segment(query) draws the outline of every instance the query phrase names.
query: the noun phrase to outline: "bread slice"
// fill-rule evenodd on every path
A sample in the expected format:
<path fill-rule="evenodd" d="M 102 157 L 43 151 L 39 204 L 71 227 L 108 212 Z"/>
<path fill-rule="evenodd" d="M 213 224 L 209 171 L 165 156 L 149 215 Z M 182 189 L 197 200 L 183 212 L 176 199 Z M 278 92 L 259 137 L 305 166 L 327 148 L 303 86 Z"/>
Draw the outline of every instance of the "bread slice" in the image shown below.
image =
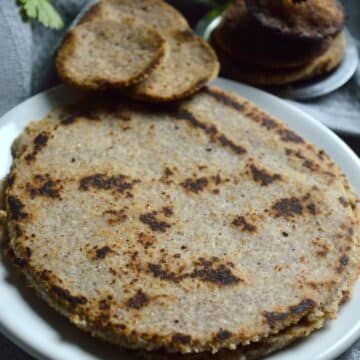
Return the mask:
<path fill-rule="evenodd" d="M 343 7 L 338 0 L 285 0 L 281 1 L 273 0 L 246 0 L 247 7 L 250 14 L 257 22 L 262 27 L 268 31 L 274 32 L 293 39 L 306 39 L 316 41 L 330 36 L 334 36 L 341 32 L 345 24 L 345 15 Z"/>
<path fill-rule="evenodd" d="M 163 62 L 147 79 L 127 91 L 127 95 L 147 101 L 158 102 L 166 102 L 181 99 L 199 90 L 204 84 L 218 76 L 219 66 L 215 53 L 206 41 L 194 34 L 181 14 L 171 6 L 160 0 L 103 0 L 97 4 L 83 17 L 82 22 L 93 21 L 97 19 L 104 19 L 115 20 L 122 14 L 130 14 L 150 25 L 161 32 L 169 45 L 169 51 Z"/>
<path fill-rule="evenodd" d="M 325 52 L 329 47 L 331 43 L 331 38 L 322 39 L 318 41 L 311 41 L 304 39 L 296 39 L 290 38 L 263 28 L 252 18 L 247 9 L 245 4 L 245 0 L 236 0 L 225 12 L 223 18 L 220 24 L 213 32 L 213 41 L 215 41 L 217 47 L 221 49 L 232 58 L 251 64 L 274 69 L 298 67 L 304 66 Z"/>
<path fill-rule="evenodd" d="M 200 352 L 232 349 L 265 339 L 305 320 L 316 321 L 336 316 L 344 289 L 351 289 L 358 273 L 359 261 L 358 253 L 359 221 L 356 198 L 341 171 L 324 152 L 310 144 L 280 121 L 266 114 L 245 99 L 213 88 L 206 88 L 187 100 L 165 106 L 140 103 L 117 97 L 92 97 L 84 103 L 50 113 L 45 120 L 31 124 L 17 142 L 14 151 L 15 158 L 6 187 L 6 207 L 11 247 L 30 283 L 45 300 L 81 328 L 107 341 L 129 347 L 184 352 Z"/>
<path fill-rule="evenodd" d="M 253 65 L 230 58 L 228 54 L 218 47 L 216 42 L 212 38 L 212 42 L 221 63 L 221 73 L 226 77 L 258 86 L 268 87 L 273 86 L 281 86 L 290 84 L 298 81 L 307 80 L 330 72 L 336 68 L 342 61 L 345 53 L 346 41 L 344 34 L 342 33 L 332 40 L 330 47 L 326 51 L 326 52 L 305 66 L 287 69 L 271 69 Z"/>
<path fill-rule="evenodd" d="M 209 44 L 189 30 L 183 31 L 174 31 L 164 35 L 169 45 L 169 52 L 166 58 L 154 72 L 144 81 L 134 86 L 127 89 L 127 94 L 135 98 L 147 101 L 156 102 L 167 102 L 181 99 L 194 93 L 204 86 L 208 82 L 217 77 L 219 70 L 219 65 L 215 53 Z"/>
<path fill-rule="evenodd" d="M 58 54 L 56 63 L 58 72 L 61 78 L 66 82 L 81 88 L 96 90 L 129 86 L 145 79 L 161 62 L 165 55 L 166 44 L 164 38 L 153 28 L 130 16 L 122 16 L 115 21 L 107 20 L 102 20 L 90 22 L 77 26 L 67 34 Z"/>
<path fill-rule="evenodd" d="M 101 0 L 90 8 L 86 14 L 82 18 L 80 22 L 82 23 L 96 19 L 106 19 L 110 18 L 117 19 L 126 14 L 128 14 L 140 19 L 160 31 L 170 32 L 174 30 L 183 31 L 189 29 L 189 26 L 186 19 L 173 7 L 164 1 L 162 0 Z"/>

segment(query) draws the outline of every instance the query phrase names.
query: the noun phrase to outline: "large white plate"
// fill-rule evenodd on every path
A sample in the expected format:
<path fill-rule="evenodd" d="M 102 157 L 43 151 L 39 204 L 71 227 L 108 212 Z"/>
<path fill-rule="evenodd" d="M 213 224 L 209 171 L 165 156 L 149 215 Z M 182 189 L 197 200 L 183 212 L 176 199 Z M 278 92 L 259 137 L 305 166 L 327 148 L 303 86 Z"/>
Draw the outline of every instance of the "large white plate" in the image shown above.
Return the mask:
<path fill-rule="evenodd" d="M 37 358 L 62 360 L 129 359 L 127 355 L 121 355 L 121 351 L 115 347 L 101 343 L 72 326 L 64 319 L 51 310 L 28 289 L 12 272 L 6 265 L 4 261 L 0 261 L 0 330 L 14 342 Z M 251 100 L 273 115 L 285 121 L 293 129 L 312 142 L 325 149 L 335 160 L 347 175 L 359 194 L 360 192 L 360 162 L 356 155 L 333 133 L 321 124 L 297 109 L 277 98 L 253 88 L 223 79 L 219 79 L 214 82 L 224 89 L 235 92 Z M 318 360 L 333 359 L 352 345 L 360 335 L 360 287 L 358 283 L 354 296 L 350 302 L 343 306 L 337 320 L 329 322 L 327 326 L 307 339 L 269 358 L 273 360 Z M 6 114 L 0 121 L 0 177 L 6 176 L 11 164 L 10 146 L 13 140 L 31 120 L 41 119 L 47 112 L 57 107 L 73 101 L 79 96 L 79 92 L 60 86 L 29 99 Z"/>

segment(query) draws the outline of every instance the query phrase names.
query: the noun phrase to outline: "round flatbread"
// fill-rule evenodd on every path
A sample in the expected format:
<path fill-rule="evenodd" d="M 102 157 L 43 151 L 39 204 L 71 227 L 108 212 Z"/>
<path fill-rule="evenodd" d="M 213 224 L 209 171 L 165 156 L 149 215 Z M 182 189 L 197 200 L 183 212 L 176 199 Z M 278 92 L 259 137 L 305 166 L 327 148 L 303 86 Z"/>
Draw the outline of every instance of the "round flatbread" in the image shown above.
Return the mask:
<path fill-rule="evenodd" d="M 142 21 L 160 31 L 165 38 L 169 46 L 168 54 L 158 68 L 144 81 L 128 90 L 127 95 L 146 101 L 155 102 L 168 102 L 184 98 L 195 92 L 217 76 L 219 71 L 219 65 L 215 53 L 206 41 L 194 34 L 181 14 L 163 1 L 153 0 L 132 1 L 128 0 L 104 0 L 99 3 L 85 15 L 83 21 L 93 21 L 97 19 L 110 19 L 115 20 L 123 13 L 134 15 Z"/>
<path fill-rule="evenodd" d="M 56 63 L 58 72 L 61 78 L 66 82 L 81 88 L 96 90 L 129 86 L 145 79 L 161 62 L 165 55 L 165 40 L 156 30 L 139 21 L 135 17 L 125 16 L 117 18 L 117 21 L 103 20 L 85 23 L 75 28 L 67 34 L 58 54 Z"/>
<path fill-rule="evenodd" d="M 244 99 L 212 88 L 207 88 L 185 102 L 164 106 L 130 102 L 121 98 L 107 99 L 101 97 L 86 100 L 85 105 L 55 111 L 42 121 L 31 124 L 14 145 L 14 163 L 7 183 L 6 194 L 10 246 L 30 283 L 47 302 L 81 328 L 105 340 L 128 347 L 186 352 L 213 351 L 251 344 L 297 324 L 304 319 L 311 322 L 336 316 L 339 302 L 357 279 L 359 222 L 356 198 L 342 173 L 326 154 L 308 143 L 297 134 Z"/>
<path fill-rule="evenodd" d="M 331 39 L 320 40 L 316 42 L 302 39 L 290 39 L 280 34 L 269 31 L 261 27 L 249 14 L 245 4 L 245 0 L 238 0 L 225 11 L 222 21 L 218 28 L 214 30 L 212 37 L 216 43 L 216 47 L 221 49 L 232 58 L 251 64 L 269 68 L 287 68 L 304 66 L 326 51 L 331 43 Z"/>
<path fill-rule="evenodd" d="M 273 31 L 292 38 L 299 38 L 313 40 L 321 39 L 338 34 L 343 29 L 345 22 L 345 14 L 343 8 L 337 0 L 246 0 L 246 4 L 249 12 L 254 19 L 263 27 L 268 30 Z"/>
<path fill-rule="evenodd" d="M 224 51 L 217 46 L 216 40 L 211 40 L 221 64 L 221 72 L 223 76 L 254 85 L 266 87 L 275 86 L 281 86 L 290 84 L 299 81 L 307 80 L 330 72 L 336 68 L 342 61 L 345 53 L 346 45 L 346 40 L 344 34 L 340 33 L 331 43 L 329 48 L 320 56 L 305 66 L 296 68 L 284 69 L 271 69 L 253 65 L 230 58 Z"/>
<path fill-rule="evenodd" d="M 107 19 L 111 17 L 115 19 L 121 18 L 124 14 L 128 14 L 140 19 L 160 31 L 170 32 L 175 30 L 180 31 L 188 30 L 189 26 L 186 20 L 178 11 L 163 0 L 101 0 L 89 9 L 89 11 L 81 18 L 81 23 L 98 19 Z"/>

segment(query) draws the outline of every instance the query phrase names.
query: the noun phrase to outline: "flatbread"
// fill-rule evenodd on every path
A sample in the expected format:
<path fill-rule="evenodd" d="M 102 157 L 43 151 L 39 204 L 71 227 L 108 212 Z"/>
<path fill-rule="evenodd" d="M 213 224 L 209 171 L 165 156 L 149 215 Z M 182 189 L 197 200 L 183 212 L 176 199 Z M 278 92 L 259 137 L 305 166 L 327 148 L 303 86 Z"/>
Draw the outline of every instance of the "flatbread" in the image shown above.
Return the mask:
<path fill-rule="evenodd" d="M 107 341 L 127 347 L 151 350 L 162 348 L 185 353 L 230 349 L 260 341 L 298 324 L 293 331 L 301 331 L 301 320 L 317 323 L 335 316 L 345 291 L 351 291 L 358 274 L 359 217 L 355 195 L 343 174 L 326 154 L 308 143 L 287 127 L 242 98 L 208 87 L 188 100 L 175 105 L 145 105 L 118 98 L 113 99 L 95 98 L 80 105 L 50 113 L 46 119 L 30 125 L 14 146 L 15 157 L 6 192 L 10 245 L 30 283 L 45 300 L 79 327 Z"/>
<path fill-rule="evenodd" d="M 155 102 L 167 102 L 181 99 L 190 95 L 198 90 L 218 75 L 219 65 L 215 53 L 205 40 L 194 34 L 181 14 L 165 2 L 158 0 L 139 0 L 135 1 L 125 0 L 103 0 L 96 5 L 89 12 L 82 21 L 93 21 L 97 19 L 109 19 L 116 20 L 120 15 L 131 14 L 161 32 L 169 45 L 169 50 L 167 56 L 157 69 L 146 80 L 128 90 L 127 95 L 146 101 Z"/>
<path fill-rule="evenodd" d="M 257 65 L 268 68 L 280 69 L 304 66 L 322 54 L 329 48 L 332 39 L 330 38 L 318 41 L 310 41 L 302 39 L 298 39 L 288 38 L 280 34 L 269 31 L 261 27 L 250 15 L 245 4 L 245 0 L 236 0 L 225 12 L 223 18 L 220 24 L 213 32 L 212 38 L 218 47 L 230 57 L 252 65 Z"/>
<path fill-rule="evenodd" d="M 338 0 L 286 0 L 282 1 L 274 0 L 246 0 L 246 4 L 249 12 L 259 25 L 270 31 L 272 31 L 288 37 L 297 39 L 299 38 L 312 40 L 314 41 L 328 37 L 337 35 L 343 28 L 345 24 L 345 16 L 344 9 Z"/>
<path fill-rule="evenodd" d="M 81 88 L 96 90 L 128 86 L 140 82 L 150 75 L 161 62 L 165 55 L 166 43 L 162 36 L 154 29 L 144 24 L 132 16 L 118 17 L 117 21 L 102 20 L 85 23 L 76 27 L 67 34 L 57 57 L 57 69 L 60 76 L 64 81 Z"/>
<path fill-rule="evenodd" d="M 252 65 L 232 59 L 216 45 L 216 41 L 211 41 L 214 47 L 221 64 L 221 74 L 226 77 L 251 84 L 258 86 L 262 86 L 266 87 L 287 85 L 299 81 L 306 80 L 329 73 L 337 67 L 342 61 L 345 53 L 346 45 L 345 35 L 342 33 L 331 42 L 330 46 L 326 52 L 305 66 L 296 68 L 286 69 L 271 69 Z"/>

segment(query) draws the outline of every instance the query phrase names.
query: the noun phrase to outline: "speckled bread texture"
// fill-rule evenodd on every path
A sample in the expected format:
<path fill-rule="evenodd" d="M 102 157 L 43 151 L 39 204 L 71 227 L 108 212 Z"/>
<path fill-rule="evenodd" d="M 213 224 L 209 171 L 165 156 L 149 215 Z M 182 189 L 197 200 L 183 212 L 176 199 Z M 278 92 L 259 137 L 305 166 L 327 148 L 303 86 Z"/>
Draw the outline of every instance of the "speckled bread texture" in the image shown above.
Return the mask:
<path fill-rule="evenodd" d="M 135 1 L 125 0 L 103 0 L 94 6 L 83 18 L 83 22 L 93 21 L 97 19 L 111 19 L 115 20 L 122 14 L 127 13 L 132 15 L 152 26 L 164 36 L 169 45 L 169 50 L 165 59 L 155 71 L 146 80 L 128 90 L 127 95 L 147 101 L 158 102 L 166 102 L 181 99 L 188 96 L 197 91 L 207 83 L 218 75 L 219 65 L 215 53 L 206 41 L 194 34 L 181 14 L 165 2 L 158 0 L 139 0 Z"/>
<path fill-rule="evenodd" d="M 221 73 L 225 76 L 239 81 L 243 81 L 258 86 L 280 86 L 285 85 L 299 81 L 307 80 L 330 72 L 336 68 L 342 61 L 345 53 L 346 41 L 344 34 L 342 33 L 332 40 L 330 46 L 326 52 L 305 66 L 288 69 L 273 69 L 250 65 L 250 64 L 234 60 L 227 55 L 222 49 L 217 46 L 216 37 L 211 40 L 221 63 Z"/>
<path fill-rule="evenodd" d="M 237 0 L 225 11 L 220 24 L 213 32 L 213 39 L 216 43 L 216 47 L 219 48 L 235 61 L 236 59 L 249 64 L 262 66 L 268 68 L 280 69 L 304 66 L 322 54 L 328 49 L 331 42 L 331 38 L 322 39 L 319 41 L 311 41 L 304 39 L 298 39 L 288 38 L 280 34 L 269 31 L 259 26 L 258 24 L 249 14 L 244 0 Z"/>
<path fill-rule="evenodd" d="M 297 39 L 298 38 L 313 40 L 314 41 L 338 34 L 343 29 L 345 22 L 345 13 L 339 1 L 335 0 L 308 0 L 304 1 L 288 0 L 281 1 L 273 0 L 246 0 L 246 5 L 251 16 L 257 21 L 259 25 L 270 31 L 276 32 L 288 37 Z"/>
<path fill-rule="evenodd" d="M 66 82 L 81 88 L 97 90 L 122 87 L 132 85 L 141 81 L 148 77 L 161 62 L 165 55 L 166 42 L 156 30 L 131 16 L 119 16 L 116 21 L 102 20 L 84 23 L 76 27 L 67 34 L 58 54 L 56 63 L 58 72 L 61 78 Z"/>
<path fill-rule="evenodd" d="M 358 273 L 359 255 L 359 215 L 355 195 L 342 172 L 325 153 L 311 145 L 294 132 L 244 99 L 213 88 L 207 88 L 185 102 L 167 106 L 139 104 L 122 99 L 90 99 L 87 105 L 58 110 L 49 114 L 46 119 L 30 125 L 13 146 L 14 163 L 7 181 L 6 200 L 10 246 L 30 283 L 45 300 L 79 327 L 107 341 L 128 347 L 152 350 L 163 348 L 170 352 L 215 352 L 258 342 L 259 348 L 274 338 L 274 350 L 302 333 L 306 335 L 318 327 L 304 324 L 321 324 L 324 320 L 335 317 L 340 303 L 349 297 Z"/>

